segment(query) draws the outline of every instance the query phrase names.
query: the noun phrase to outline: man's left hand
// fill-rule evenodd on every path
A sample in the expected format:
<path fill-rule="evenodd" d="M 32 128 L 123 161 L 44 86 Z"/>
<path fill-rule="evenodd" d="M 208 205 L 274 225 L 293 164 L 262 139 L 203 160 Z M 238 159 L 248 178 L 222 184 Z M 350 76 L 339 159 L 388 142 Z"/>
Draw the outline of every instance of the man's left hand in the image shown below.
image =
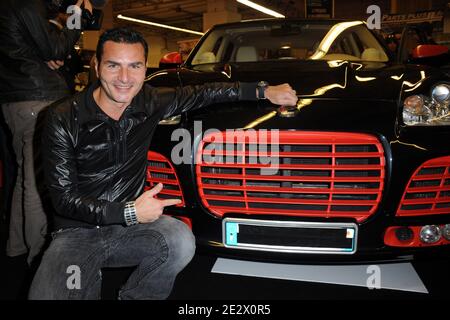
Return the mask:
<path fill-rule="evenodd" d="M 285 83 L 280 85 L 272 86 L 268 86 L 265 91 L 265 97 L 271 102 L 278 105 L 293 106 L 297 104 L 298 98 L 296 94 L 296 91 L 292 89 L 292 88 L 289 84 Z"/>

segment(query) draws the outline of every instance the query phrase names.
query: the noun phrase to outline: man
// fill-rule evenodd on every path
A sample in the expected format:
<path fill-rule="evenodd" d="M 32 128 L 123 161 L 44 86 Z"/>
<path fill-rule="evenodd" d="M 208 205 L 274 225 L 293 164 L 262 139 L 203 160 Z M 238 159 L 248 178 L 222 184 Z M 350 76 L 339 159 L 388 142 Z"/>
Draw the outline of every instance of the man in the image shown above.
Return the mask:
<path fill-rule="evenodd" d="M 9 238 L 6 250 L 7 255 L 12 257 L 27 254 L 29 265 L 39 253 L 45 242 L 47 223 L 39 193 L 36 184 L 35 177 L 36 173 L 34 160 L 37 151 L 33 147 L 36 122 L 39 113 L 44 107 L 68 94 L 67 86 L 64 80 L 56 71 L 79 38 L 81 30 L 70 30 L 66 28 L 60 31 L 52 30 L 46 18 L 46 0 L 1 0 L 0 5 L 0 102 L 5 120 L 13 135 L 13 147 L 15 154 L 17 166 L 17 175 L 11 207 Z M 83 4 L 92 11 L 89 0 L 79 0 L 77 5 Z"/>
<path fill-rule="evenodd" d="M 76 84 L 75 80 L 77 76 L 77 74 L 83 71 L 83 64 L 80 56 L 78 51 L 73 47 L 69 54 L 64 61 L 64 64 L 57 70 L 64 78 L 68 87 L 70 94 L 76 94 Z M 54 7 L 49 10 L 48 15 L 48 20 L 53 27 L 58 31 L 63 30 L 65 25 L 67 24 L 68 14 L 64 12 L 64 8 L 56 8 Z"/>
<path fill-rule="evenodd" d="M 190 229 L 179 220 L 161 215 L 164 207 L 180 203 L 177 199 L 159 200 L 153 197 L 163 188 L 161 184 L 143 193 L 147 160 L 146 156 L 154 130 L 161 119 L 190 109 L 198 108 L 216 102 L 256 98 L 256 84 L 232 83 L 209 84 L 204 86 L 176 88 L 154 88 L 144 84 L 148 46 L 140 34 L 128 28 L 116 28 L 105 32 L 99 39 L 96 56 L 96 70 L 99 80 L 81 93 L 49 109 L 44 136 L 45 172 L 47 184 L 56 210 L 55 225 L 58 231 L 53 234 L 53 240 L 45 254 L 32 284 L 29 295 L 30 299 L 100 299 L 101 277 L 101 267 L 138 266 L 119 293 L 119 299 L 165 299 L 170 293 L 176 276 L 192 258 L 195 250 L 195 241 Z M 294 105 L 298 98 L 288 84 L 267 87 L 265 95 L 272 103 Z M 79 282 L 68 285 L 68 278 L 73 270 L 78 270 Z"/>

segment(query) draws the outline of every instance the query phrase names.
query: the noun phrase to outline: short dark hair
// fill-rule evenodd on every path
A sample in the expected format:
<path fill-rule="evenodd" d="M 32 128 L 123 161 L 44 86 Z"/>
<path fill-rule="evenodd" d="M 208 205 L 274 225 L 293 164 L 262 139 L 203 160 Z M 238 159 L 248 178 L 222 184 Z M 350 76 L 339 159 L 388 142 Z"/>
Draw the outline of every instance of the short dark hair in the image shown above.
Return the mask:
<path fill-rule="evenodd" d="M 145 55 L 145 61 L 147 61 L 148 49 L 148 45 L 142 34 L 131 28 L 127 27 L 117 27 L 104 31 L 99 39 L 97 46 L 96 52 L 96 56 L 98 63 L 100 62 L 103 54 L 103 49 L 105 41 L 112 41 L 118 43 L 124 43 L 131 44 L 140 43 L 144 47 Z"/>

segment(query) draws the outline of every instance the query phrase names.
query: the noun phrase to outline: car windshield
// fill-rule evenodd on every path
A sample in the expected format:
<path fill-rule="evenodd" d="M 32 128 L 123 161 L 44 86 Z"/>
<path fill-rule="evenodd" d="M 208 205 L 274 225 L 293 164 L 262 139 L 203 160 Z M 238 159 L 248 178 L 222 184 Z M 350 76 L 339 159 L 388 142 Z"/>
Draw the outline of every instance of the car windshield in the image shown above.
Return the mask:
<path fill-rule="evenodd" d="M 231 26 L 227 28 L 219 28 L 209 33 L 189 60 L 188 64 L 195 65 L 217 63 L 242 62 L 251 62 L 281 60 L 338 60 L 388 62 L 388 57 L 383 48 L 375 37 L 367 28 L 363 22 L 357 21 L 334 23 L 317 23 L 307 22 L 295 23 L 279 22 L 281 23 L 262 23 L 258 25 L 249 25 L 244 23 L 240 26 Z"/>

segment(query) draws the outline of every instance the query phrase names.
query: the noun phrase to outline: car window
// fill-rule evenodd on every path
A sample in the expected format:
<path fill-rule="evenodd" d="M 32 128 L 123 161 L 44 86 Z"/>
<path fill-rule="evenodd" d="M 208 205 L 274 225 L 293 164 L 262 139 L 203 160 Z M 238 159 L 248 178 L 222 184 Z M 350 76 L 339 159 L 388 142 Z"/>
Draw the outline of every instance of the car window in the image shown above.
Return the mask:
<path fill-rule="evenodd" d="M 291 23 L 281 22 L 277 24 L 246 25 L 245 23 L 227 28 L 219 28 L 209 33 L 206 38 L 202 41 L 188 64 L 194 65 L 237 62 L 241 63 L 280 60 L 305 60 L 309 59 L 320 60 L 340 60 L 385 62 L 389 60 L 383 48 L 375 37 L 367 28 L 363 22 L 356 21 L 333 24 L 328 22 L 318 23 Z"/>
<path fill-rule="evenodd" d="M 286 24 L 279 25 L 265 25 L 254 27 L 247 27 L 224 29 L 219 29 L 212 32 L 207 37 L 201 44 L 191 61 L 192 65 L 209 63 L 230 62 L 252 62 L 269 60 L 288 59 L 305 59 L 312 54 L 317 47 L 320 41 L 332 25 L 308 24 L 303 25 L 297 24 L 288 25 Z M 220 44 L 217 49 L 217 44 L 220 38 Z"/>
<path fill-rule="evenodd" d="M 408 61 L 412 56 L 413 51 L 418 45 L 427 43 L 426 42 L 426 41 L 422 36 L 418 30 L 414 28 L 410 28 L 406 29 L 402 37 L 402 49 L 401 54 L 400 61 Z"/>
<path fill-rule="evenodd" d="M 382 28 L 379 32 L 381 37 L 383 38 L 388 48 L 393 54 L 398 56 L 397 59 L 405 64 L 411 60 L 413 51 L 418 45 L 429 44 L 437 44 L 435 40 L 432 37 L 432 26 L 428 23 L 420 23 L 422 24 L 403 26 L 394 28 L 390 26 Z"/>
<path fill-rule="evenodd" d="M 388 56 L 374 35 L 368 30 L 364 24 L 356 22 L 346 22 L 333 27 L 324 38 L 315 54 L 310 58 L 316 60 L 337 60 L 385 62 L 389 60 Z"/>

